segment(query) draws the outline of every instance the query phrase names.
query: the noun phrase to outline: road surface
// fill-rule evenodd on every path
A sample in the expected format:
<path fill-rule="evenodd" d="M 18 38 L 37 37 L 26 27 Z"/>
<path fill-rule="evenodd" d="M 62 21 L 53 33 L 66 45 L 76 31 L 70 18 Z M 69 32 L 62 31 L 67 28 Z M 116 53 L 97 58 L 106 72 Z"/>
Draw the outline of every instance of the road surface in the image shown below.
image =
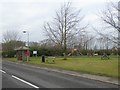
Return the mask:
<path fill-rule="evenodd" d="M 61 73 L 52 71 L 50 70 L 41 69 L 36 67 L 32 67 L 32 66 L 13 63 L 14 62 L 3 61 L 2 64 L 2 70 L 0 70 L 1 73 L 2 71 L 2 88 L 118 88 L 118 86 L 117 85 L 108 83 L 102 82 L 95 80 L 85 78 L 81 77 L 74 76 Z"/>

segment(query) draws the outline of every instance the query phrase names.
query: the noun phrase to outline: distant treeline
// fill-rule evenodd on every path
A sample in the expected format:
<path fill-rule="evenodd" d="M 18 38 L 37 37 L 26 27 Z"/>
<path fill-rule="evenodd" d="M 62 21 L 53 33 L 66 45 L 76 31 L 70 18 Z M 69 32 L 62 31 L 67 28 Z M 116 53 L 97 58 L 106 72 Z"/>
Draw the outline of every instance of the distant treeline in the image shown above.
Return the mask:
<path fill-rule="evenodd" d="M 62 53 L 64 53 L 63 48 L 58 45 L 46 43 L 41 43 L 43 42 L 39 43 L 35 42 L 31 42 L 29 48 L 30 52 L 30 56 L 34 56 L 33 53 L 33 51 L 37 51 L 37 56 L 43 56 L 41 55 L 50 56 L 61 56 L 65 55 Z M 67 48 L 67 50 L 66 55 L 69 56 L 77 56 L 84 55 L 93 56 L 95 54 L 99 55 L 103 55 L 105 53 L 108 55 L 112 55 L 110 54 L 116 55 L 120 55 L 120 53 L 118 49 L 117 48 L 107 49 L 95 49 L 97 48 L 93 49 L 87 49 L 79 47 L 73 47 L 75 48 L 71 47 L 73 48 Z M 25 46 L 25 42 L 21 41 L 8 41 L 10 42 L 2 43 L 2 56 L 5 57 L 15 57 L 16 53 L 15 48 L 18 47 L 16 48 L 23 46 Z"/>
<path fill-rule="evenodd" d="M 95 50 L 97 51 L 91 50 L 80 50 L 79 52 L 79 50 L 75 52 L 71 53 L 73 51 L 71 49 L 67 49 L 67 55 L 71 54 L 69 55 L 72 56 L 79 56 L 83 55 L 94 56 L 94 54 L 103 55 L 105 53 L 108 55 L 120 55 L 120 51 L 118 54 L 118 51 L 108 50 Z M 51 48 L 45 48 L 39 47 L 41 48 L 36 49 L 32 47 L 30 47 L 30 55 L 31 57 L 34 56 L 33 53 L 33 51 L 37 51 L 37 56 L 43 56 L 41 55 L 50 56 L 63 56 L 63 53 L 61 49 Z M 2 54 L 3 57 L 15 57 L 16 53 L 17 52 L 13 50 L 11 51 L 3 51 Z"/>

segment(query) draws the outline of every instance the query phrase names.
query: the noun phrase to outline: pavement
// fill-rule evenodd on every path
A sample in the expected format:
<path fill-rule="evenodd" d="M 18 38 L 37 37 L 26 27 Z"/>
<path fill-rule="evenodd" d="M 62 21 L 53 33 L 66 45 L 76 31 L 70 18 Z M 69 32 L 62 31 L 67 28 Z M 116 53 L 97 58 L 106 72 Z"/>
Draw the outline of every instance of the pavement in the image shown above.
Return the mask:
<path fill-rule="evenodd" d="M 75 87 L 80 88 L 118 88 L 118 80 L 110 77 L 106 77 L 94 75 L 79 73 L 71 71 L 62 70 L 46 68 L 42 67 L 39 67 L 31 65 L 26 64 L 19 62 L 16 63 L 8 61 L 3 61 L 3 68 L 2 68 L 7 74 L 11 75 L 12 78 L 22 81 L 27 84 L 29 85 L 33 84 L 32 85 L 41 88 L 39 87 L 46 88 L 77 88 Z M 3 87 L 7 87 L 6 86 L 3 82 Z M 3 78 L 4 83 L 5 82 L 8 80 L 4 80 L 5 78 Z M 3 77 L 7 76 L 5 75 L 3 75 Z M 22 85 L 26 87 L 29 87 L 24 85 Z M 13 80 L 15 83 L 16 81 Z M 19 87 L 23 86 L 20 84 L 21 86 Z M 9 85 L 9 86 L 13 87 L 10 85 Z M 11 80 L 13 79 L 9 79 Z M 18 83 L 17 85 L 19 85 Z"/>

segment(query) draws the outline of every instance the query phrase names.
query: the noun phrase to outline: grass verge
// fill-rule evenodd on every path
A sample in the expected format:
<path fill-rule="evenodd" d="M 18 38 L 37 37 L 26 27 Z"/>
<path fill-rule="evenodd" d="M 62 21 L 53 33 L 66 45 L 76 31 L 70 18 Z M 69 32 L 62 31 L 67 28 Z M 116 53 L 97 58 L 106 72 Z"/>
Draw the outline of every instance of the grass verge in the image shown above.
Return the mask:
<path fill-rule="evenodd" d="M 89 57 L 85 56 L 80 56 L 82 57 L 68 57 L 68 59 L 67 60 L 63 60 L 63 57 L 56 57 L 55 62 L 55 64 L 46 63 L 42 63 L 41 57 L 31 57 L 29 62 L 24 61 L 26 62 L 23 63 L 29 64 L 36 65 L 40 67 L 45 67 L 52 68 L 61 69 L 74 71 L 79 72 L 91 74 L 98 75 L 113 77 L 115 78 L 120 77 L 118 74 L 118 65 L 119 67 L 118 63 L 119 65 L 118 61 L 118 57 L 116 56 L 111 56 L 109 60 L 101 60 L 100 56 Z M 9 58 L 6 60 L 9 60 L 13 62 L 17 62 L 16 58 Z"/>

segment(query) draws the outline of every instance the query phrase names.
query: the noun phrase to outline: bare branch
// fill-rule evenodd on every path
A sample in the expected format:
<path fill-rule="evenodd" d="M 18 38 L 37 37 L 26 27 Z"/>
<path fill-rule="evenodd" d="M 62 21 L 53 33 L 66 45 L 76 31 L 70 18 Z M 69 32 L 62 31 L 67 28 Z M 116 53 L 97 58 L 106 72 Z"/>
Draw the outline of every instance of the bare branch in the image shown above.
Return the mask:
<path fill-rule="evenodd" d="M 120 32 L 120 28 L 118 24 L 120 21 L 118 14 L 120 10 L 115 4 L 111 2 L 110 7 L 106 7 L 108 8 L 100 13 L 103 15 L 99 16 L 107 25 L 112 26 L 112 28 L 116 29 L 119 33 Z"/>
<path fill-rule="evenodd" d="M 4 43 L 9 42 L 13 40 L 14 41 L 19 41 L 20 40 L 20 36 L 18 32 L 14 30 L 10 31 L 7 31 L 3 33 L 3 39 L 2 40 Z"/>
<path fill-rule="evenodd" d="M 103 34 L 103 33 L 98 31 L 97 29 L 93 27 L 93 31 L 94 30 L 101 36 L 108 39 L 109 40 L 115 43 L 119 43 L 117 41 L 119 40 L 115 37 L 111 36 L 113 38 L 109 38 L 108 35 Z M 116 41 L 116 39 L 117 39 L 117 40 Z"/>

